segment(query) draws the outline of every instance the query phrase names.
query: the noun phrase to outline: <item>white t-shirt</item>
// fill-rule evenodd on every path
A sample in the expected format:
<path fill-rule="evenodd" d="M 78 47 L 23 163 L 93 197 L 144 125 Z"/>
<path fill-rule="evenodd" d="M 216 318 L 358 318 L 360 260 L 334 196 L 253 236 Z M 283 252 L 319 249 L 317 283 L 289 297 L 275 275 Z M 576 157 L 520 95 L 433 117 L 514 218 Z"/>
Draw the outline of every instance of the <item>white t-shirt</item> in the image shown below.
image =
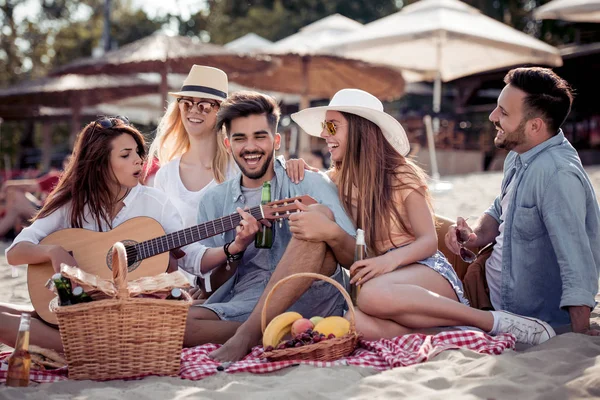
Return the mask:
<path fill-rule="evenodd" d="M 172 160 L 160 168 L 155 175 L 154 183 L 154 187 L 167 194 L 172 202 L 177 208 L 183 219 L 184 226 L 187 227 L 198 225 L 197 216 L 200 202 L 206 191 L 218 184 L 213 178 L 205 187 L 198 191 L 191 191 L 186 188 L 181 179 L 179 171 L 181 156 Z M 231 162 L 227 169 L 225 180 L 232 178 L 237 171 Z"/>
<path fill-rule="evenodd" d="M 205 187 L 198 191 L 191 191 L 186 188 L 181 179 L 179 171 L 181 157 L 177 157 L 163 166 L 157 171 L 154 181 L 154 187 L 163 192 L 167 195 L 182 217 L 185 228 L 198 225 L 197 217 L 200 202 L 205 193 L 210 189 L 218 185 L 218 184 L 213 178 Z M 209 277 L 212 273 L 200 274 L 200 261 L 206 250 L 204 246 L 203 248 L 190 254 L 190 258 L 199 262 L 193 274 L 201 277 L 205 279 L 205 289 L 209 292 L 212 290 Z M 230 162 L 227 169 L 225 180 L 232 179 L 237 172 L 237 167 L 234 162 Z M 184 258 L 186 266 L 180 266 L 185 272 L 189 272 L 187 256 Z M 194 283 L 194 276 L 187 275 L 190 282 Z"/>
<path fill-rule="evenodd" d="M 166 195 L 155 189 L 137 184 L 123 200 L 124 206 L 111 222 L 113 228 L 132 218 L 139 217 L 150 217 L 159 222 L 167 234 L 184 229 L 181 217 Z M 48 216 L 36 220 L 28 227 L 22 230 L 10 246 L 6 249 L 5 254 L 18 243 L 25 241 L 37 244 L 48 235 L 58 230 L 71 228 L 69 221 L 69 206 L 65 205 Z M 198 242 L 181 248 L 187 253 L 193 254 L 193 257 L 184 257 L 185 262 L 180 262 L 179 266 L 192 273 L 197 273 L 200 269 L 200 260 L 197 256 L 203 254 L 205 247 Z M 84 219 L 82 228 L 94 231 L 100 231 L 95 220 L 86 212 L 87 219 Z M 102 221 L 102 232 L 110 231 L 109 227 Z"/>
<path fill-rule="evenodd" d="M 512 179 L 504 196 L 501 201 L 501 222 L 499 226 L 499 234 L 496 238 L 496 244 L 494 245 L 492 253 L 486 262 L 486 278 L 490 294 L 490 301 L 495 310 L 501 310 L 501 282 L 502 264 L 503 242 L 504 237 L 505 221 L 511 198 L 513 194 L 514 183 L 517 179 Z"/>

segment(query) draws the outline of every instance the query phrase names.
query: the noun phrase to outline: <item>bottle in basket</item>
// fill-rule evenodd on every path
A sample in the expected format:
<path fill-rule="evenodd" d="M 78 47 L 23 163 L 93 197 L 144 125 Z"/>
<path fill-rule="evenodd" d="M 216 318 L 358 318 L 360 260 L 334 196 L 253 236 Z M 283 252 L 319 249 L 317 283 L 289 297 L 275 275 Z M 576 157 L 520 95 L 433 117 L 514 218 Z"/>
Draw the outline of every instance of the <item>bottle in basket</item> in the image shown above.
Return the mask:
<path fill-rule="evenodd" d="M 355 251 L 355 255 L 354 262 L 362 260 L 366 259 L 366 247 L 364 235 L 364 231 L 361 229 L 357 229 L 356 244 Z M 353 305 L 357 306 L 357 301 L 358 295 L 360 291 L 360 285 L 356 284 L 351 285 L 350 291 L 350 296 L 352 300 Z"/>
<path fill-rule="evenodd" d="M 273 228 L 262 225 L 255 237 L 255 248 L 271 248 L 273 241 Z M 263 183 L 261 194 L 261 205 L 265 205 L 271 201 L 271 185 L 269 181 Z"/>
<path fill-rule="evenodd" d="M 72 290 L 72 294 L 71 303 L 74 304 L 84 303 L 93 301 L 93 300 L 89 295 L 89 294 L 85 292 L 81 286 L 77 286 Z"/>
<path fill-rule="evenodd" d="M 57 293 L 59 297 L 60 306 L 65 306 L 73 304 L 71 300 L 72 296 L 70 280 L 63 277 L 60 273 L 55 273 L 52 277 L 55 287 Z"/>
<path fill-rule="evenodd" d="M 20 320 L 20 324 L 14 351 L 8 361 L 8 368 L 6 380 L 6 386 L 21 387 L 28 386 L 29 382 L 29 376 L 31 361 L 31 356 L 29 352 L 30 316 L 29 314 L 23 313 Z"/>
<path fill-rule="evenodd" d="M 173 288 L 170 292 L 170 293 L 166 298 L 166 299 L 171 300 L 183 300 L 184 298 L 183 294 L 180 288 Z"/>

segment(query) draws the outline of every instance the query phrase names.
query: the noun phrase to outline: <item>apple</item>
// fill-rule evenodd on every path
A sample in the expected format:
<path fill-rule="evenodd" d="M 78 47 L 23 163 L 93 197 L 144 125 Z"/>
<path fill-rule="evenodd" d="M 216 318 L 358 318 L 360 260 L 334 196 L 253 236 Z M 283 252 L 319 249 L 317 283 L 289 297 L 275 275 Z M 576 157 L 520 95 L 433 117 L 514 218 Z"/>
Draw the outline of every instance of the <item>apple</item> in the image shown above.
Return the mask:
<path fill-rule="evenodd" d="M 311 321 L 305 318 L 302 318 L 295 321 L 294 322 L 291 327 L 291 331 L 292 337 L 295 337 L 305 332 L 309 329 L 313 329 L 314 325 Z"/>
<path fill-rule="evenodd" d="M 315 316 L 311 318 L 310 317 L 310 322 L 311 322 L 316 326 L 320 321 L 324 319 L 324 318 L 319 316 Z"/>

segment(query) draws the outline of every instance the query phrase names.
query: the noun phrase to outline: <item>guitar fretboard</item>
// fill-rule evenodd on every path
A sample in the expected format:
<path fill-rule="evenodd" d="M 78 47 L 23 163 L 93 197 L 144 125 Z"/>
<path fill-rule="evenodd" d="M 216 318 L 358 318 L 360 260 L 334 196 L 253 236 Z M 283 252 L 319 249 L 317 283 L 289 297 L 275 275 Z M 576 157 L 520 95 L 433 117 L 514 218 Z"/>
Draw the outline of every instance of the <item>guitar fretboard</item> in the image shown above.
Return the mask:
<path fill-rule="evenodd" d="M 237 213 L 231 215 L 178 231 L 156 238 L 139 243 L 133 246 L 132 253 L 135 253 L 135 261 L 139 261 L 202 240 L 233 229 L 239 224 L 243 218 Z M 264 218 L 260 206 L 255 206 L 246 211 L 258 220 Z M 128 260 L 129 256 L 133 256 L 134 254 L 128 254 Z"/>

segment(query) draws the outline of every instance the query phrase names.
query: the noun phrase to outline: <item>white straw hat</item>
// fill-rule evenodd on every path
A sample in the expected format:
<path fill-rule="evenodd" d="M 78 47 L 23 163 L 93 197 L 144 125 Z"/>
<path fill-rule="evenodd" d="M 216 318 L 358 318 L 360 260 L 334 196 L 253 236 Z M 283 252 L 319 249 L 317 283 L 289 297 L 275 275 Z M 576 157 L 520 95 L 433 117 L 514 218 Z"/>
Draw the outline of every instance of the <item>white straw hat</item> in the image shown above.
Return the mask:
<path fill-rule="evenodd" d="M 169 95 L 177 97 L 191 97 L 213 99 L 222 101 L 226 99 L 228 94 L 228 79 L 226 73 L 219 69 L 207 66 L 193 65 L 179 92 L 169 92 Z"/>
<path fill-rule="evenodd" d="M 404 129 L 398 121 L 390 115 L 384 112 L 383 105 L 379 99 L 367 92 L 357 89 L 342 89 L 335 94 L 331 100 L 328 106 L 308 108 L 295 113 L 290 116 L 304 131 L 313 136 L 319 136 L 323 129 L 321 124 L 325 119 L 327 110 L 339 111 L 357 115 L 366 119 L 379 126 L 384 136 L 397 152 L 404 156 L 409 153 L 410 147 L 408 139 Z"/>

